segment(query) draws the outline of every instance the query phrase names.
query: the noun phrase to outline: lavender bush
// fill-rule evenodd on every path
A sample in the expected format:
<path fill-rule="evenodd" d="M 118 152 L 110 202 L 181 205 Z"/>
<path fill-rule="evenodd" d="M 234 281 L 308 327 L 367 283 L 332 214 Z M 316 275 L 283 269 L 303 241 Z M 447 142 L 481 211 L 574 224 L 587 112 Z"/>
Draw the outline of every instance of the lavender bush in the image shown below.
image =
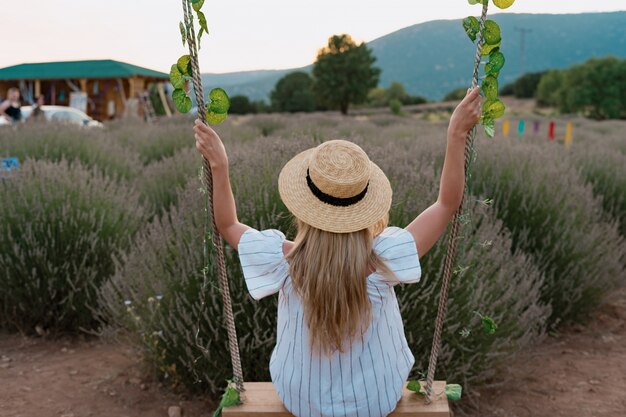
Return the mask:
<path fill-rule="evenodd" d="M 21 165 L 17 175 L 0 181 L 0 270 L 0 326 L 32 333 L 38 325 L 39 331 L 74 332 L 82 328 L 91 328 L 94 321 L 90 308 L 95 308 L 97 286 L 114 272 L 113 254 L 124 252 L 130 245 L 131 238 L 145 222 L 143 211 L 133 190 L 106 177 L 98 171 L 90 170 L 78 163 L 70 164 L 62 159 L 59 163 L 28 160 Z"/>

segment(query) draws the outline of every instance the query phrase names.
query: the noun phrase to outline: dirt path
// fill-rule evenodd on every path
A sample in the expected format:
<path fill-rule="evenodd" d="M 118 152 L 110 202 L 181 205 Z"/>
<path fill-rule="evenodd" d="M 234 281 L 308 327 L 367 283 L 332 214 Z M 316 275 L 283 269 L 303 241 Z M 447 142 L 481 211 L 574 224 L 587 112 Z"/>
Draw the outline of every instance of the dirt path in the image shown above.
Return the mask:
<path fill-rule="evenodd" d="M 188 400 L 170 393 L 160 387 L 157 382 L 143 379 L 139 358 L 129 348 L 95 341 L 51 341 L 0 334 L 0 417 L 168 417 L 168 406 L 181 406 L 185 417 L 210 416 L 210 404 L 200 399 Z M 485 389 L 478 392 L 479 409 L 471 412 L 471 417 L 626 417 L 626 290 L 622 290 L 597 311 L 585 326 L 575 326 L 563 329 L 558 336 L 549 338 L 530 352 L 517 358 L 507 369 L 507 375 L 512 379 L 502 389 Z"/>
<path fill-rule="evenodd" d="M 549 338 L 530 352 L 522 355 L 513 362 L 506 372 L 510 382 L 498 389 L 483 390 L 479 392 L 479 409 L 470 415 L 479 417 L 626 417 L 626 288 L 615 294 L 592 315 L 592 319 L 584 326 L 576 325 L 562 329 L 559 335 Z"/>
<path fill-rule="evenodd" d="M 169 406 L 180 406 L 188 417 L 209 415 L 209 404 L 201 400 L 187 401 L 183 398 L 167 392 L 156 381 L 142 380 L 142 372 L 139 358 L 130 349 L 117 345 L 96 342 L 47 341 L 0 334 L 0 417 L 46 417 L 50 416 L 75 417 L 167 417 Z"/>

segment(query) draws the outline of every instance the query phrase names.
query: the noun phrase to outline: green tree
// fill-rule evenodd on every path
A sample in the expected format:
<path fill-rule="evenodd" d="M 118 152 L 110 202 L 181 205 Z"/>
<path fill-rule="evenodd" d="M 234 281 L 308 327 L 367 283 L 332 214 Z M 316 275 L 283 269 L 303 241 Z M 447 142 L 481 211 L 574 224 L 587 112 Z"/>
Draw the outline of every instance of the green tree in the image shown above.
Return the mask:
<path fill-rule="evenodd" d="M 576 112 L 581 112 L 590 117 L 598 120 L 626 118 L 626 60 L 621 60 L 614 57 L 609 57 L 601 59 L 592 59 L 583 64 L 572 67 L 564 73 L 564 86 L 561 92 L 559 106 L 561 111 L 569 113 Z"/>
<path fill-rule="evenodd" d="M 462 87 L 451 91 L 444 97 L 443 101 L 456 101 L 461 100 L 466 96 L 467 92 L 467 88 L 466 87 Z"/>
<path fill-rule="evenodd" d="M 327 46 L 319 51 L 313 70 L 314 80 L 314 92 L 320 103 L 330 108 L 339 109 L 343 115 L 347 114 L 350 104 L 358 104 L 364 102 L 367 98 L 368 92 L 378 84 L 381 69 L 374 67 L 375 59 L 371 50 L 363 43 L 357 45 L 348 34 L 332 36 L 329 40 Z"/>
<path fill-rule="evenodd" d="M 558 70 L 553 70 L 546 73 L 539 82 L 536 94 L 537 102 L 540 106 L 547 106 L 558 107 L 560 102 L 560 95 L 564 85 L 564 71 Z"/>
<path fill-rule="evenodd" d="M 313 81 L 309 74 L 302 72 L 293 72 L 286 75 L 278 81 L 274 89 L 271 94 L 271 104 L 274 110 L 281 112 L 313 112 L 316 108 L 315 96 L 312 89 Z"/>
<path fill-rule="evenodd" d="M 523 75 L 513 82 L 506 85 L 500 90 L 500 95 L 513 95 L 518 98 L 532 98 L 536 96 L 537 91 L 540 81 L 547 72 L 528 73 Z"/>
<path fill-rule="evenodd" d="M 393 100 L 397 100 L 403 103 L 407 100 L 409 96 L 406 91 L 404 85 L 396 81 L 393 81 L 386 91 L 386 95 L 389 102 Z"/>
<path fill-rule="evenodd" d="M 233 114 L 241 114 L 256 113 L 257 111 L 256 107 L 254 103 L 250 101 L 248 97 L 243 95 L 238 95 L 230 98 L 230 107 L 229 112 Z"/>

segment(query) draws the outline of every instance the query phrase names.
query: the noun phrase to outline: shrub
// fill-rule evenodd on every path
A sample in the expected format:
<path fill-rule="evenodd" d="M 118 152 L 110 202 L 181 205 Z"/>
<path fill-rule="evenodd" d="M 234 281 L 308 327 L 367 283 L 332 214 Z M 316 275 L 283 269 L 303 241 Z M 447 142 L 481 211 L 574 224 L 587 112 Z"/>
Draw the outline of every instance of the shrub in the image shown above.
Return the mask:
<path fill-rule="evenodd" d="M 202 159 L 195 147 L 180 150 L 175 155 L 150 164 L 145 167 L 141 175 L 136 182 L 136 189 L 140 191 L 141 201 L 148 210 L 151 218 L 153 214 L 160 215 L 167 211 L 171 205 L 177 203 L 178 190 L 189 182 L 189 180 L 200 175 L 202 167 Z"/>
<path fill-rule="evenodd" d="M 542 293 L 542 300 L 553 307 L 550 325 L 581 318 L 609 291 L 613 288 L 624 273 L 624 264 L 626 260 L 626 247 L 614 224 L 603 221 L 598 200 L 594 198 L 590 188 L 586 187 L 576 171 L 561 154 L 562 150 L 556 148 L 536 147 L 520 144 L 495 142 L 483 149 L 471 182 L 472 189 L 480 195 L 493 199 L 497 215 L 512 233 L 514 249 L 520 248 L 532 256 L 546 277 Z"/>
<path fill-rule="evenodd" d="M 587 182 L 591 184 L 594 194 L 601 199 L 603 208 L 610 217 L 619 221 L 621 235 L 626 238 L 626 176 L 623 174 L 626 166 L 626 155 L 601 147 L 594 146 L 594 147 L 575 148 L 574 160 L 582 175 Z"/>
<path fill-rule="evenodd" d="M 136 176 L 141 165 L 136 155 L 132 153 L 125 152 L 115 138 L 110 136 L 106 130 L 81 128 L 73 126 L 54 123 L 38 123 L 19 126 L 19 129 L 3 129 L 0 139 L 1 157 L 16 157 L 23 161 L 28 158 L 58 162 L 65 159 L 69 165 L 78 162 L 87 167 L 96 168 L 110 176 L 126 179 L 130 179 Z"/>
<path fill-rule="evenodd" d="M 229 113 L 234 114 L 240 114 L 257 113 L 257 109 L 255 103 L 251 102 L 247 96 L 242 95 L 238 95 L 230 98 L 230 104 Z"/>
<path fill-rule="evenodd" d="M 91 311 L 96 301 L 96 287 L 114 272 L 113 256 L 128 249 L 132 237 L 144 221 L 143 211 L 133 190 L 117 183 L 96 171 L 90 170 L 78 163 L 70 164 L 64 160 L 57 163 L 28 160 L 20 166 L 17 176 L 0 181 L 0 195 L 3 202 L 0 208 L 0 279 L 0 326 L 32 333 L 36 326 L 55 332 L 76 331 L 82 328 L 89 328 L 95 323 Z"/>
<path fill-rule="evenodd" d="M 173 118 L 161 119 L 154 123 L 145 123 L 139 124 L 124 120 L 108 124 L 109 131 L 108 133 L 111 137 L 115 137 L 120 144 L 132 152 L 138 154 L 140 161 L 145 165 L 172 156 L 178 151 L 186 147 L 193 147 L 195 143 L 192 128 L 191 118 L 185 117 L 171 117 Z"/>
<path fill-rule="evenodd" d="M 395 115 L 399 116 L 403 114 L 402 109 L 402 104 L 398 99 L 394 99 L 389 102 L 389 106 L 392 113 Z"/>

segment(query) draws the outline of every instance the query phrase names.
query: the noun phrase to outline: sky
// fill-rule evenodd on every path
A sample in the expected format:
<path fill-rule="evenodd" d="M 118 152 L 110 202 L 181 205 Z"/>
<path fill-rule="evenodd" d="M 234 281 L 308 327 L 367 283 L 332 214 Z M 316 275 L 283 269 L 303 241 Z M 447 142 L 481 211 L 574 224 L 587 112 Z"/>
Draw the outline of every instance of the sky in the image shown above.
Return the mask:
<path fill-rule="evenodd" d="M 314 62 L 317 50 L 325 45 L 330 35 L 349 32 L 354 39 L 367 42 L 402 28 L 426 21 L 442 19 L 457 19 L 480 13 L 480 6 L 470 6 L 466 0 L 248 0 L 206 0 L 203 9 L 207 17 L 210 35 L 203 38 L 200 60 L 201 72 L 219 73 L 246 70 L 291 68 L 304 66 Z M 182 17 L 181 0 L 110 0 L 102 1 L 66 0 L 1 0 L 3 39 L 0 43 L 0 68 L 21 63 L 92 59 L 114 59 L 166 72 L 179 56 L 187 53 L 181 42 L 178 25 Z M 505 12 L 518 13 L 570 13 L 620 11 L 626 10 L 626 0 L 518 0 Z M 490 4 L 490 13 L 501 11 Z"/>

